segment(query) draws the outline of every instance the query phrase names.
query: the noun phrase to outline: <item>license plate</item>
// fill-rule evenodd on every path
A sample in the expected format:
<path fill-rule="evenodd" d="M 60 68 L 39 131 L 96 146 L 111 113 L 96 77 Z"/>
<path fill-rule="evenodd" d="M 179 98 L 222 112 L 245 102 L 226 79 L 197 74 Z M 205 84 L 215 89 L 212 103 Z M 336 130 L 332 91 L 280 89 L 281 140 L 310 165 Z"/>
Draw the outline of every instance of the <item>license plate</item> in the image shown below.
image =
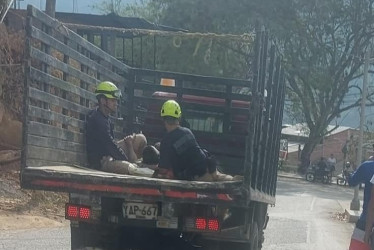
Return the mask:
<path fill-rule="evenodd" d="M 125 218 L 132 219 L 138 219 L 153 220 L 157 219 L 158 209 L 158 208 L 157 204 L 138 203 L 130 202 L 124 202 L 123 205 L 123 215 Z"/>

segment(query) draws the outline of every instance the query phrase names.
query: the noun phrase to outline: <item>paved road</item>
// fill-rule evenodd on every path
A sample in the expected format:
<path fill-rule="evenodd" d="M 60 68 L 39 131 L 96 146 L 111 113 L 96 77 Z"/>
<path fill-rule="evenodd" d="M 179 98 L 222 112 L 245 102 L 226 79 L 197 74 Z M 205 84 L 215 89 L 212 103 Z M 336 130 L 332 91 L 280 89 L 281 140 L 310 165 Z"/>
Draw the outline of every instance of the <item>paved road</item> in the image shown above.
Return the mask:
<path fill-rule="evenodd" d="M 332 185 L 315 184 L 300 180 L 280 178 L 278 183 L 277 196 L 277 205 L 269 210 L 271 217 L 265 235 L 266 238 L 263 250 L 343 250 L 348 248 L 349 240 L 351 233 L 353 229 L 353 225 L 339 220 L 335 218 L 336 213 L 343 211 L 342 205 L 348 205 L 352 197 L 353 191 L 349 188 Z M 57 250 L 70 248 L 69 228 L 57 228 L 13 231 L 0 231 L 0 249 L 41 250 Z"/>
<path fill-rule="evenodd" d="M 0 249 L 4 249 L 10 250 L 14 249 L 21 250 L 63 250 L 70 249 L 70 229 L 67 227 L 63 228 L 54 228 L 42 229 L 26 230 L 4 231 L 0 231 Z"/>
<path fill-rule="evenodd" d="M 335 185 L 327 185 L 315 183 L 309 183 L 303 180 L 287 179 L 280 178 L 277 190 L 277 202 L 275 207 L 269 209 L 270 220 L 265 235 L 265 242 L 263 250 L 323 250 L 327 249 L 332 250 L 341 250 L 348 249 L 351 234 L 353 229 L 353 225 L 337 219 L 336 214 L 345 210 L 342 208 L 348 206 L 353 196 L 353 190 L 347 187 L 342 187 Z"/>

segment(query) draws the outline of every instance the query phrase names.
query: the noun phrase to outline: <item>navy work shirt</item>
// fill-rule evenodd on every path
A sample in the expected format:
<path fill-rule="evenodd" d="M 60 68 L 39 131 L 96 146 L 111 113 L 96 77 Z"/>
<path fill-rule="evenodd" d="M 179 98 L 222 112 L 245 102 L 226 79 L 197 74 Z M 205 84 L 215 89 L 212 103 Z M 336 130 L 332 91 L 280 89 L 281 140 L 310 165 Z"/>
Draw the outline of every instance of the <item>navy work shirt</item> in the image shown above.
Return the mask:
<path fill-rule="evenodd" d="M 96 169 L 101 169 L 100 160 L 105 156 L 111 156 L 115 160 L 123 160 L 127 161 L 128 159 L 126 155 L 122 149 L 118 147 L 114 139 L 113 126 L 109 118 L 103 114 L 100 110 L 96 109 L 89 112 L 86 124 L 86 145 L 89 167 Z"/>
<path fill-rule="evenodd" d="M 366 161 L 361 164 L 353 174 L 349 177 L 348 182 L 350 186 L 356 186 L 360 184 L 360 183 L 364 183 L 365 185 L 363 201 L 363 210 L 361 215 L 360 216 L 359 220 L 356 225 L 361 229 L 365 230 L 365 223 L 367 214 L 367 210 L 369 202 L 371 195 L 371 191 L 372 185 L 370 181 L 372 177 L 374 174 L 374 161 L 370 160 L 371 161 Z"/>
<path fill-rule="evenodd" d="M 190 129 L 183 127 L 178 127 L 165 135 L 161 142 L 160 149 L 160 155 L 159 168 L 172 169 L 174 175 L 176 179 L 187 180 L 192 180 L 194 176 L 200 176 L 204 175 L 207 171 L 206 156 L 198 144 L 193 134 Z"/>

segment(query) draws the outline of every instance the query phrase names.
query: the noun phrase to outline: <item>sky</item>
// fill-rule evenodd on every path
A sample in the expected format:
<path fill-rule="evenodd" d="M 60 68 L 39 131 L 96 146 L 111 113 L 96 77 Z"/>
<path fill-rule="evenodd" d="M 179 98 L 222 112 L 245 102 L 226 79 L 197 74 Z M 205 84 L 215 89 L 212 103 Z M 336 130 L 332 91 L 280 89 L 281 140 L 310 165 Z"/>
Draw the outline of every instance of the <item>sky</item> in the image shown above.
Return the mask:
<path fill-rule="evenodd" d="M 92 8 L 91 6 L 95 4 L 101 3 L 103 0 L 56 0 L 56 11 L 61 12 L 70 12 L 83 13 L 94 14 L 98 14 L 98 11 Z M 39 9 L 45 10 L 45 4 L 46 0 L 24 0 L 19 3 L 21 4 L 20 5 L 21 9 L 26 9 L 27 5 L 29 4 L 33 5 Z M 18 7 L 18 2 L 17 5 Z"/>

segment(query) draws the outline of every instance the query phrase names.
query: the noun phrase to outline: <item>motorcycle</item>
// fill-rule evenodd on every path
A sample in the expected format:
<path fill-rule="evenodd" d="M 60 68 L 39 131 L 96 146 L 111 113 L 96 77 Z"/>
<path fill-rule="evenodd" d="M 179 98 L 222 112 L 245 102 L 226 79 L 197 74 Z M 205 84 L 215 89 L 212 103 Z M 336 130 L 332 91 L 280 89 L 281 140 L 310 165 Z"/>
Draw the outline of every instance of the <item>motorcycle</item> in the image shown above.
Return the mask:
<path fill-rule="evenodd" d="M 350 163 L 348 161 L 343 168 L 342 171 L 342 173 L 337 176 L 337 185 L 339 185 L 344 186 L 348 184 L 348 179 L 352 172 L 353 171 L 349 171 L 350 167 Z"/>
<path fill-rule="evenodd" d="M 307 181 L 311 182 L 320 181 L 323 183 L 327 184 L 331 182 L 332 174 L 333 170 L 330 165 L 324 164 L 322 168 L 321 165 L 317 164 L 312 164 L 307 170 L 306 175 L 305 177 Z"/>

